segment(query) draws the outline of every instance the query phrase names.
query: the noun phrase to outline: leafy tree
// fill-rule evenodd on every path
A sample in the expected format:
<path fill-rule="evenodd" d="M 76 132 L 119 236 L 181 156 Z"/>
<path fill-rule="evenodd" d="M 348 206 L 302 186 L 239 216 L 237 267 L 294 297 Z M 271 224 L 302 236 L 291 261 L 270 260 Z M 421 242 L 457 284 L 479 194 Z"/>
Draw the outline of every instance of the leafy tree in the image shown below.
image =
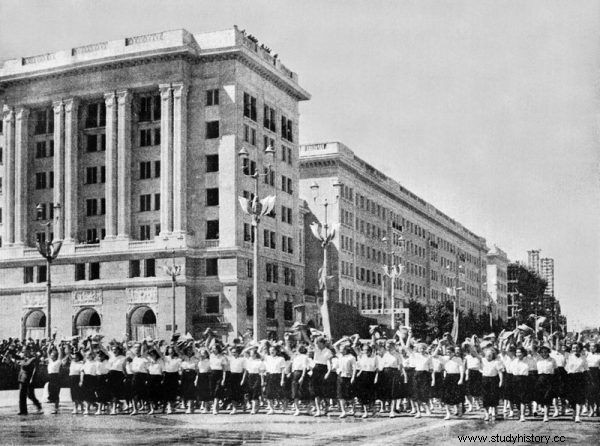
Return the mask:
<path fill-rule="evenodd" d="M 430 336 L 434 338 L 441 338 L 445 332 L 451 332 L 453 323 L 453 313 L 452 302 L 446 301 L 444 302 L 437 302 L 428 308 L 428 319 L 427 323 Z"/>
<path fill-rule="evenodd" d="M 429 316 L 427 307 L 421 303 L 411 298 L 407 305 L 409 312 L 410 323 L 413 335 L 413 338 L 416 338 L 424 340 L 426 339 L 429 333 L 428 324 Z"/>

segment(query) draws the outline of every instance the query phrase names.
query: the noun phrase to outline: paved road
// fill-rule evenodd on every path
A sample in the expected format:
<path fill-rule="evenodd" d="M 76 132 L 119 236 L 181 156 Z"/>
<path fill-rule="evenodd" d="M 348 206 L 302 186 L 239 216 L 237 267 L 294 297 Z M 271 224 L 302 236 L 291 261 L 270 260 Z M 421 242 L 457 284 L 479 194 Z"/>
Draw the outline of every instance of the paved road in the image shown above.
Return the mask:
<path fill-rule="evenodd" d="M 386 417 L 363 419 L 351 417 L 341 420 L 334 416 L 315 419 L 307 416 L 294 417 L 290 415 L 205 415 L 201 414 L 185 415 L 91 416 L 71 415 L 69 404 L 62 405 L 60 415 L 41 414 L 22 417 L 16 415 L 16 392 L 0 392 L 0 445 L 44 444 L 86 444 L 105 445 L 122 444 L 135 445 L 168 444 L 239 445 L 245 444 L 326 445 L 435 445 L 439 444 L 452 445 L 465 444 L 458 439 L 458 435 L 487 435 L 488 442 L 472 441 L 475 444 L 584 444 L 595 445 L 600 444 L 600 418 L 585 418 L 583 423 L 576 424 L 566 418 L 560 418 L 549 423 L 542 423 L 540 418 L 524 423 L 513 421 L 484 422 L 479 415 L 446 421 L 440 413 L 428 418 L 415 419 L 408 416 L 401 416 L 392 420 Z M 511 436 L 514 441 L 504 442 L 493 441 L 493 435 Z M 527 437 L 513 438 L 518 435 L 550 436 L 549 440 L 538 438 L 531 442 Z"/>

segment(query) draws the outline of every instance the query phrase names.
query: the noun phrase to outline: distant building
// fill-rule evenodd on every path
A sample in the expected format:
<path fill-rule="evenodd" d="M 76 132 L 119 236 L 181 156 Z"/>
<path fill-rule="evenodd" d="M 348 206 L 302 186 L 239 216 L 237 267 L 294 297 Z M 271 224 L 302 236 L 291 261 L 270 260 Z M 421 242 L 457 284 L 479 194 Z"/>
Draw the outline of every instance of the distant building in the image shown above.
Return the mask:
<path fill-rule="evenodd" d="M 403 265 L 403 274 L 395 281 L 395 307 L 400 308 L 413 298 L 426 305 L 451 300 L 452 289 L 458 280 L 460 309 L 477 313 L 486 312 L 486 258 L 488 249 L 484 238 L 475 234 L 359 157 L 341 142 L 331 142 L 300 146 L 300 197 L 305 199 L 310 210 L 307 216 L 307 226 L 312 222 L 325 223 L 324 207 L 313 200 L 313 186 L 318 185 L 319 198 L 328 200 L 327 224 L 337 228 L 337 234 L 329 249 L 328 272 L 333 278 L 329 283 L 330 299 L 356 307 L 366 316 L 374 317 L 390 307 L 390 281 L 384 274 L 383 265 Z M 310 291 L 317 288 L 319 271 L 323 260 L 321 244 L 305 228 L 307 249 L 305 275 L 306 286 Z M 390 316 L 377 318 L 388 324 Z M 339 190 L 333 185 L 341 183 Z"/>
<path fill-rule="evenodd" d="M 547 281 L 546 294 L 554 297 L 554 259 L 550 258 L 542 258 L 540 261 L 540 274 L 543 279 Z"/>
<path fill-rule="evenodd" d="M 494 248 L 487 253 L 487 290 L 495 306 L 497 313 L 495 317 L 500 318 L 505 321 L 508 319 L 508 281 L 507 272 L 509 261 L 506 253 L 495 245 Z"/>
<path fill-rule="evenodd" d="M 540 250 L 529 250 L 528 253 L 528 268 L 538 275 L 540 274 Z"/>

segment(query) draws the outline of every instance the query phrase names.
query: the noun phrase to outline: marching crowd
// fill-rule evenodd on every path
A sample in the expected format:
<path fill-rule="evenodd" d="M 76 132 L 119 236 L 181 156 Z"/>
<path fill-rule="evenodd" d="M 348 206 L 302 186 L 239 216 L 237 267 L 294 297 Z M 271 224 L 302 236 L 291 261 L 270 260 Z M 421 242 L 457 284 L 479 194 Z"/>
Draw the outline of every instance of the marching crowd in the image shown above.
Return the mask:
<path fill-rule="evenodd" d="M 27 415 L 26 397 L 30 399 L 41 413 L 42 406 L 35 396 L 32 382 L 41 363 L 47 366 L 47 396 L 53 413 L 58 413 L 62 370 L 67 369 L 73 413 L 85 415 L 194 412 L 217 414 L 243 412 L 272 414 L 276 412 L 321 416 L 335 411 L 338 417 L 411 415 L 419 418 L 440 410 L 446 419 L 482 409 L 485 421 L 496 419 L 499 407 L 504 418 L 513 418 L 517 412 L 520 422 L 540 414 L 545 422 L 560 415 L 569 415 L 578 423 L 582 416 L 600 416 L 600 344 L 577 339 L 566 340 L 557 334 L 533 333 L 524 327 L 479 339 L 475 336 L 456 344 L 448 334 L 427 344 L 412 337 L 410 329 L 403 328 L 387 339 L 373 326 L 371 339 L 359 339 L 358 335 L 344 337 L 333 343 L 315 330 L 299 327 L 297 334 L 286 334 L 284 341 L 254 341 L 238 339 L 225 346 L 208 329 L 200 339 L 175 335 L 170 342 L 147 339 L 141 342 L 111 341 L 105 345 L 101 337 L 36 343 L 2 342 L 2 362 L 19 368 L 20 414 Z"/>

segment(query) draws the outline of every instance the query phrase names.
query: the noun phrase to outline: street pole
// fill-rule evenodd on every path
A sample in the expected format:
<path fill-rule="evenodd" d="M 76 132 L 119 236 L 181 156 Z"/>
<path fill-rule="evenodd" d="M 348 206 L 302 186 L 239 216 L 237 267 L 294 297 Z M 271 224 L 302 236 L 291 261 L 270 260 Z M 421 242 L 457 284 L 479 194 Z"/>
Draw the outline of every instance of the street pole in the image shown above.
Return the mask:
<path fill-rule="evenodd" d="M 177 276 L 181 275 L 181 266 L 175 264 L 175 249 L 172 252 L 172 264 L 166 268 L 166 273 L 171 276 L 172 282 L 172 324 L 172 329 L 173 335 L 176 331 L 176 282 Z"/>
<path fill-rule="evenodd" d="M 254 197 L 251 201 L 243 197 L 237 197 L 244 213 L 252 217 L 253 251 L 253 319 L 252 323 L 253 329 L 253 340 L 258 343 L 259 335 L 258 310 L 259 309 L 258 300 L 258 270 L 259 256 L 258 233 L 260 218 L 272 211 L 275 204 L 275 196 L 271 195 L 262 200 L 259 200 L 259 178 L 270 175 L 272 168 L 270 164 L 264 169 L 261 160 L 256 159 L 256 172 L 251 172 L 250 162 L 248 165 L 248 174 L 254 179 Z M 249 159 L 249 153 L 244 146 L 237 154 L 242 159 Z M 270 145 L 264 149 L 264 155 L 274 155 L 274 150 Z M 263 174 L 259 173 L 261 170 L 266 170 Z"/>

